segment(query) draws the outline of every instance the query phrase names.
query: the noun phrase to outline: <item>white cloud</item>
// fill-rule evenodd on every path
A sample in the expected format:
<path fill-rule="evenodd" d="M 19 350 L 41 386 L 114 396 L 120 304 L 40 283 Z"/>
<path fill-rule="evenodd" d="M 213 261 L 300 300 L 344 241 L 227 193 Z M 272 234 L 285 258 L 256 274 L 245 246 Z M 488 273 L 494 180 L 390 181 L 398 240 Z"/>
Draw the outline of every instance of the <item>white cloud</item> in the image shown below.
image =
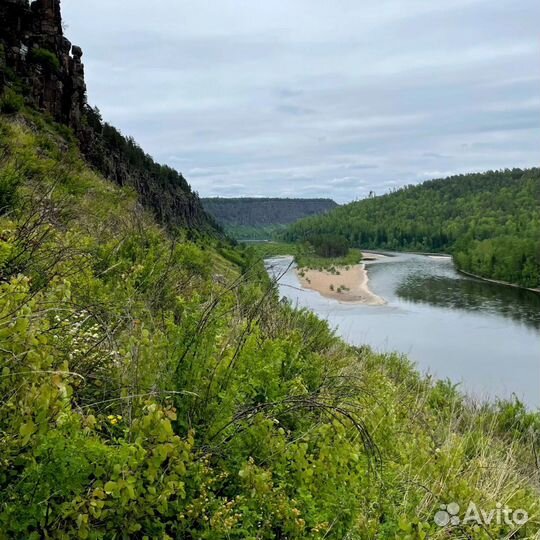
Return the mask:
<path fill-rule="evenodd" d="M 64 15 L 69 25 L 68 36 L 84 48 L 90 102 L 100 107 L 106 119 L 137 139 L 146 151 L 183 171 L 201 195 L 295 195 L 332 196 L 341 202 L 423 179 L 430 175 L 505 167 L 538 165 L 540 138 L 540 77 L 536 75 L 540 54 L 537 32 L 540 4 L 534 0 L 517 0 L 509 10 L 506 0 L 455 0 L 446 3 L 429 0 L 335 0 L 276 0 L 267 3 L 250 0 L 155 0 L 149 9 L 148 0 L 63 0 Z"/>

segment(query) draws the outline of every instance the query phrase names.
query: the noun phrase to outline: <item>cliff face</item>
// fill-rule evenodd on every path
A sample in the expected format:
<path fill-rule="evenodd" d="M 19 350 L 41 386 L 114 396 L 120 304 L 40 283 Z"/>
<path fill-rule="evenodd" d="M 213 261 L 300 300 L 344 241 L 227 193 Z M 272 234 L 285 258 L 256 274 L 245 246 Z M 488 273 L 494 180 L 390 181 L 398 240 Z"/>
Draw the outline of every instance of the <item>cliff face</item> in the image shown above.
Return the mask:
<path fill-rule="evenodd" d="M 6 68 L 23 82 L 26 92 L 26 99 L 34 106 L 51 114 L 57 121 L 79 130 L 86 103 L 86 89 L 81 49 L 70 42 L 63 34 L 60 6 L 60 0 L 37 0 L 30 4 L 24 0 L 0 0 L 0 40 L 3 50 L 0 55 L 0 67 Z M 0 91 L 10 81 L 4 69 L 4 76 L 0 77 Z"/>
<path fill-rule="evenodd" d="M 131 138 L 127 138 L 111 126 L 103 122 L 98 114 L 87 105 L 82 48 L 73 45 L 63 34 L 60 0 L 0 0 L 0 94 L 9 89 L 23 95 L 27 105 L 50 114 L 56 121 L 72 128 L 79 140 L 81 149 L 87 160 L 106 177 L 121 185 L 131 185 L 137 190 L 142 204 L 153 211 L 160 222 L 169 227 L 188 227 L 214 232 L 215 228 L 214 222 L 204 211 L 197 194 L 193 192 L 183 176 L 173 169 L 156 164 Z"/>

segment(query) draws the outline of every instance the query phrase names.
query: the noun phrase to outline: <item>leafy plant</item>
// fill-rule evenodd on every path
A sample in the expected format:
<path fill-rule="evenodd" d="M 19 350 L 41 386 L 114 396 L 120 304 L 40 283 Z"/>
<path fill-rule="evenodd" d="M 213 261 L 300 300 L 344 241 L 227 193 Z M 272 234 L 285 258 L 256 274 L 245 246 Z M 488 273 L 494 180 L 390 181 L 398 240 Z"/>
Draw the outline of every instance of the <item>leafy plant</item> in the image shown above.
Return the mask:
<path fill-rule="evenodd" d="M 11 89 L 7 89 L 3 94 L 0 99 L 0 112 L 3 114 L 14 114 L 20 111 L 24 106 L 24 100 L 22 96 Z"/>
<path fill-rule="evenodd" d="M 467 538 L 529 538 L 538 533 L 538 414 L 525 412 L 519 404 L 473 406 L 453 386 L 423 378 L 405 358 L 347 346 L 315 314 L 282 303 L 262 264 L 259 251 L 179 230 L 166 232 L 138 203 L 136 191 L 107 182 L 81 160 L 77 146 L 45 118 L 24 113 L 24 121 L 0 116 L 1 176 L 14 179 L 9 213 L 0 216 L 0 539 L 85 538 L 95 540 L 115 538 L 288 539 L 444 538 L 457 531 L 437 527 L 432 518 L 442 503 L 474 501 L 490 509 L 496 500 L 529 511 L 529 522 L 519 529 L 505 523 L 484 529 L 465 528 L 456 532 Z M 317 258 L 307 245 L 303 256 Z"/>
<path fill-rule="evenodd" d="M 34 48 L 29 51 L 28 56 L 28 61 L 33 64 L 38 65 L 43 69 L 48 72 L 53 73 L 57 73 L 60 69 L 60 62 L 58 58 L 55 53 L 47 49 L 41 48 Z"/>

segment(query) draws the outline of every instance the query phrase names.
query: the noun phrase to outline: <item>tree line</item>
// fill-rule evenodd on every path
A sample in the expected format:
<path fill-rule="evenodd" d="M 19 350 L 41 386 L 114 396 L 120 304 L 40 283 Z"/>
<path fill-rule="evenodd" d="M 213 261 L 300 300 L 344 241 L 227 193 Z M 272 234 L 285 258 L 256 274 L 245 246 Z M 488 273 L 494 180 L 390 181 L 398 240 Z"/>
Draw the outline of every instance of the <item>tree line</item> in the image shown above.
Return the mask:
<path fill-rule="evenodd" d="M 343 236 L 354 246 L 363 248 L 429 252 L 446 252 L 452 254 L 459 269 L 485 277 L 533 288 L 540 286 L 540 168 L 516 169 L 461 175 L 429 181 L 419 185 L 410 185 L 385 195 L 357 201 L 336 209 L 326 215 L 307 218 L 292 225 L 280 237 L 287 241 L 303 241 L 314 235 L 331 233 Z"/>

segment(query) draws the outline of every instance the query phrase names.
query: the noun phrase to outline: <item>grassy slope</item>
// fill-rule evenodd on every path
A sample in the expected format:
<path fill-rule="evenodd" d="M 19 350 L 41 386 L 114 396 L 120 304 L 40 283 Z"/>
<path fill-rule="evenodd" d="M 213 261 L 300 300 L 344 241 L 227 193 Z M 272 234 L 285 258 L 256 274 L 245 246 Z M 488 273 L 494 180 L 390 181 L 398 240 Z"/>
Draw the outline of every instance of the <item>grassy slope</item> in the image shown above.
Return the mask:
<path fill-rule="evenodd" d="M 134 192 L 111 185 L 86 167 L 74 146 L 57 128 L 36 116 L 32 119 L 0 117 L 0 189 L 3 211 L 0 220 L 0 538 L 233 538 L 244 539 L 307 538 L 448 538 L 447 532 L 434 525 L 431 517 L 442 502 L 458 501 L 465 508 L 470 499 L 489 510 L 498 502 L 527 509 L 534 519 L 513 538 L 531 537 L 538 529 L 538 476 L 531 444 L 538 441 L 539 419 L 514 403 L 480 407 L 469 406 L 450 385 L 421 378 L 405 359 L 347 347 L 313 316 L 281 304 L 253 251 L 238 251 L 202 237 L 197 243 L 167 236 L 138 205 Z M 484 539 L 506 535 L 512 527 L 492 525 L 485 531 L 464 527 L 469 537 Z"/>

